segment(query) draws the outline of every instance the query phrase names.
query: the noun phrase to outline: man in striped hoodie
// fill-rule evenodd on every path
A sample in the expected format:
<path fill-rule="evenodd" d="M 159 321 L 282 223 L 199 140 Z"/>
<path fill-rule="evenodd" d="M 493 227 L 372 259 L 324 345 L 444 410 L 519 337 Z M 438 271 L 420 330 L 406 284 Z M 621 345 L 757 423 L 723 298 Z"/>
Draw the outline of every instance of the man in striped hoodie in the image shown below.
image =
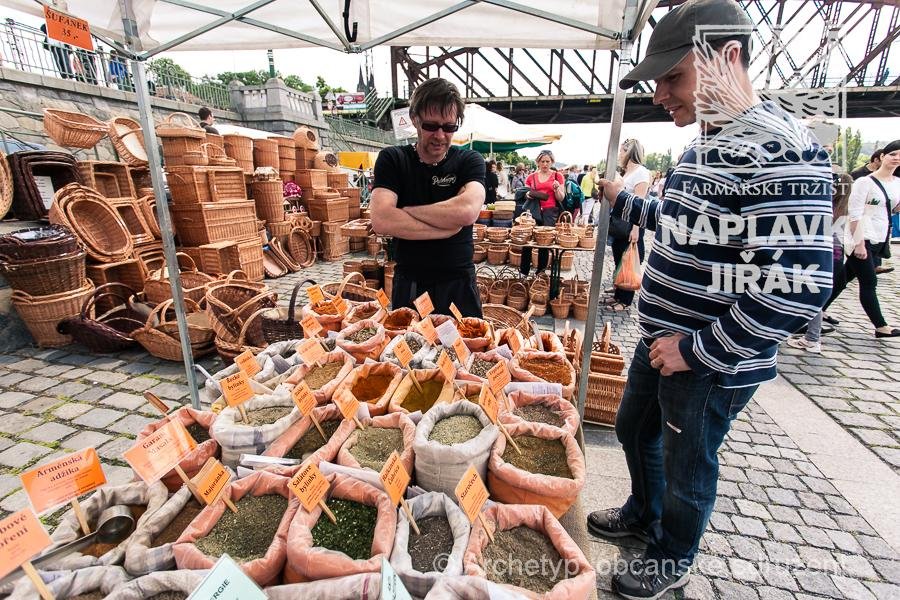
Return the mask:
<path fill-rule="evenodd" d="M 632 482 L 631 494 L 624 506 L 590 513 L 587 526 L 593 534 L 608 537 L 634 536 L 649 542 L 645 554 L 613 577 L 614 590 L 626 598 L 652 599 L 687 583 L 692 564 L 715 501 L 718 470 L 717 451 L 737 414 L 745 407 L 761 383 L 775 378 L 777 346 L 818 312 L 829 296 L 831 285 L 831 173 L 828 155 L 805 127 L 776 104 L 756 97 L 748 74 L 751 22 L 734 0 L 690 0 L 666 14 L 653 30 L 645 58 L 619 84 L 625 89 L 644 79 L 656 81 L 654 103 L 663 105 L 679 128 L 699 121 L 700 133 L 684 152 L 666 183 L 663 202 L 626 193 L 620 181 L 601 180 L 604 194 L 619 217 L 657 233 L 643 277 L 638 306 L 641 340 L 636 347 L 616 425 L 617 438 L 623 445 Z"/>

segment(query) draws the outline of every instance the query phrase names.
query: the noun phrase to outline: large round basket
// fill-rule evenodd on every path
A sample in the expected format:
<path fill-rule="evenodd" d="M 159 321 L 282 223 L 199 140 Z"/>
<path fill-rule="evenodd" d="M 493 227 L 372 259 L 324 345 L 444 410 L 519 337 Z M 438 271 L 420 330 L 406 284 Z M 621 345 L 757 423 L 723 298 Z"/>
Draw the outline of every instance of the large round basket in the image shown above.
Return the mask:
<path fill-rule="evenodd" d="M 11 299 L 13 305 L 38 346 L 43 347 L 57 347 L 64 346 L 73 342 L 71 336 L 57 332 L 57 326 L 62 319 L 78 316 L 84 303 L 94 293 L 94 284 L 89 280 L 85 280 L 84 285 L 76 291 L 68 291 L 63 293 L 45 296 L 33 296 L 20 291 L 13 291 Z"/>
<path fill-rule="evenodd" d="M 494 325 L 495 329 L 514 327 L 527 337 L 532 335 L 533 331 L 530 323 L 524 319 L 524 314 L 513 308 L 504 305 L 487 303 L 482 306 L 483 319 Z"/>
<path fill-rule="evenodd" d="M 89 149 L 94 147 L 108 132 L 105 124 L 85 114 L 50 108 L 46 108 L 42 111 L 44 115 L 43 124 L 48 136 L 61 146 Z"/>

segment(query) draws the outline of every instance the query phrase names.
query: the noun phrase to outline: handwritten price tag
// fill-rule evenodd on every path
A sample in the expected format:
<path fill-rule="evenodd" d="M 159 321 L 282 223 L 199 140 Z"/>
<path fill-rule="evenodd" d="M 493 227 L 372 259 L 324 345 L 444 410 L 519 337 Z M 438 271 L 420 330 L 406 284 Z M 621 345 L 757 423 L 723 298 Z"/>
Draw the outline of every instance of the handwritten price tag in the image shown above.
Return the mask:
<path fill-rule="evenodd" d="M 383 309 L 387 310 L 389 305 L 389 300 L 386 294 L 383 289 L 379 289 L 376 294 L 376 298 Z"/>
<path fill-rule="evenodd" d="M 333 304 L 338 313 L 342 315 L 346 314 L 349 308 L 346 301 L 343 297 L 337 297 L 333 300 Z"/>
<path fill-rule="evenodd" d="M 478 402 L 481 406 L 492 423 L 497 423 L 497 421 L 499 410 L 499 404 L 496 398 L 487 385 L 483 385 L 479 394 Z"/>
<path fill-rule="evenodd" d="M 309 462 L 298 471 L 290 480 L 288 485 L 291 490 L 300 500 L 307 512 L 311 512 L 325 497 L 329 488 L 329 483 L 325 477 L 314 463 Z"/>
<path fill-rule="evenodd" d="M 230 406 L 235 407 L 242 404 L 254 396 L 247 374 L 240 369 L 238 372 L 221 380 L 221 386 L 226 403 Z"/>
<path fill-rule="evenodd" d="M 511 350 L 513 354 L 517 354 L 521 350 L 522 346 L 521 341 L 518 334 L 512 329 L 506 338 Z"/>
<path fill-rule="evenodd" d="M 212 504 L 231 480 L 231 473 L 217 459 L 210 457 L 193 480 L 197 487 L 197 490 L 207 505 Z"/>
<path fill-rule="evenodd" d="M 239 354 L 235 359 L 235 364 L 237 364 L 240 370 L 244 372 L 248 378 L 251 378 L 261 371 L 261 367 L 251 351 L 247 350 Z"/>
<path fill-rule="evenodd" d="M 35 511 L 40 514 L 60 506 L 105 484 L 106 479 L 95 448 L 91 447 L 72 453 L 23 473 L 19 477 Z"/>
<path fill-rule="evenodd" d="M 438 334 L 430 317 L 425 317 L 423 320 L 416 324 L 414 328 L 425 337 L 430 344 L 435 344 L 438 339 Z"/>
<path fill-rule="evenodd" d="M 489 495 L 482 480 L 474 466 L 470 466 L 459 482 L 455 489 L 456 496 L 459 500 L 461 507 L 469 519 L 470 523 L 474 523 Z"/>
<path fill-rule="evenodd" d="M 411 478 L 402 463 L 398 453 L 395 449 L 386 462 L 380 473 L 380 478 L 394 506 L 399 504 L 404 495 Z"/>
<path fill-rule="evenodd" d="M 457 337 L 452 346 L 456 354 L 460 364 L 464 365 L 467 364 L 469 358 L 471 353 L 470 352 L 464 341 L 462 337 Z"/>
<path fill-rule="evenodd" d="M 0 521 L 0 577 L 3 577 L 51 545 L 51 539 L 31 508 L 26 508 Z"/>
<path fill-rule="evenodd" d="M 400 338 L 394 347 L 394 354 L 404 367 L 408 369 L 413 356 L 412 352 L 405 340 Z"/>
<path fill-rule="evenodd" d="M 456 374 L 456 369 L 446 350 L 442 350 L 437 362 L 438 367 L 447 381 L 454 381 Z"/>
<path fill-rule="evenodd" d="M 324 294 L 320 286 L 316 285 L 306 287 L 306 292 L 308 296 L 309 300 L 312 305 L 316 305 L 325 300 Z"/>
<path fill-rule="evenodd" d="M 491 390 L 495 395 L 500 394 L 506 385 L 510 383 L 511 377 L 505 362 L 501 361 L 495 364 L 487 373 L 487 377 Z"/>
<path fill-rule="evenodd" d="M 170 421 L 158 429 L 149 436 L 137 442 L 129 449 L 123 453 L 123 457 L 146 483 L 153 483 L 175 467 L 186 455 L 196 448 L 196 443 L 190 435 L 180 420 L 175 419 Z"/>
<path fill-rule="evenodd" d="M 414 300 L 414 304 L 421 317 L 424 318 L 431 314 L 434 310 L 434 306 L 429 293 L 427 291 Z"/>
<path fill-rule="evenodd" d="M 359 402 L 348 389 L 344 391 L 344 392 L 334 397 L 334 401 L 345 419 L 355 419 L 359 406 Z"/>
<path fill-rule="evenodd" d="M 317 363 L 325 356 L 326 352 L 318 339 L 308 339 L 303 342 L 297 347 L 299 355 L 305 364 L 310 365 Z"/>
<path fill-rule="evenodd" d="M 317 405 L 316 398 L 306 382 L 302 380 L 294 386 L 291 393 L 293 401 L 303 416 L 308 416 Z"/>
<path fill-rule="evenodd" d="M 456 320 L 461 322 L 463 318 L 463 316 L 459 310 L 456 306 L 455 303 L 451 303 L 449 308 L 452 315 Z"/>
<path fill-rule="evenodd" d="M 315 338 L 323 329 L 321 323 L 312 315 L 308 315 L 302 319 L 301 326 L 308 338 Z"/>

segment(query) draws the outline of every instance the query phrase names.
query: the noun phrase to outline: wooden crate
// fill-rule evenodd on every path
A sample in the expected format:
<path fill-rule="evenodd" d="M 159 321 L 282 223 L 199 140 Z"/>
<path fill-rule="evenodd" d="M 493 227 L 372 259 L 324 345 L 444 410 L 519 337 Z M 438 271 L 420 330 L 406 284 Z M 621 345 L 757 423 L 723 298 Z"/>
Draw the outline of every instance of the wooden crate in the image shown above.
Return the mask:
<path fill-rule="evenodd" d="M 259 236 L 257 235 L 237 242 L 238 253 L 239 255 L 240 268 L 248 277 L 252 281 L 262 281 L 265 275 L 263 263 L 263 251 Z"/>

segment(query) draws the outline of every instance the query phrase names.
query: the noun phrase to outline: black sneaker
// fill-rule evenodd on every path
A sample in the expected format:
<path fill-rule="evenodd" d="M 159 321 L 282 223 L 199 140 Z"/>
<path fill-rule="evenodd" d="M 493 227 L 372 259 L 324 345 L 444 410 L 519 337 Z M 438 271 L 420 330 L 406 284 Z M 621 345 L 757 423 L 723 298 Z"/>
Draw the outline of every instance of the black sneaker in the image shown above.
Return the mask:
<path fill-rule="evenodd" d="M 623 517 L 621 508 L 616 507 L 590 513 L 587 520 L 587 527 L 590 533 L 598 537 L 613 538 L 618 538 L 632 536 L 637 538 L 646 543 L 649 543 L 649 535 L 647 531 L 635 524 L 626 522 Z"/>
<path fill-rule="evenodd" d="M 612 579 L 612 591 L 629 600 L 655 600 L 671 590 L 683 587 L 688 583 L 690 576 L 690 568 L 674 571 L 667 569 L 662 572 L 656 568 L 651 568 L 657 563 L 653 562 L 639 562 L 635 565 L 630 565 L 627 571 L 623 574 L 615 574 Z"/>

